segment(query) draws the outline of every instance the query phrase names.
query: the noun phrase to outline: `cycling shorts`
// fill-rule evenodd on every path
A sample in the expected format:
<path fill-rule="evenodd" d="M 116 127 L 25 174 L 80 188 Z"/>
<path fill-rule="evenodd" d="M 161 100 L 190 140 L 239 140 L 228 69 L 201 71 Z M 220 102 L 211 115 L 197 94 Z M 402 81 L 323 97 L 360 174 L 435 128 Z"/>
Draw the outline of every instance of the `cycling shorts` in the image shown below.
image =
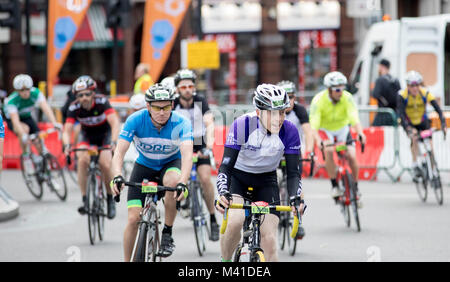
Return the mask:
<path fill-rule="evenodd" d="M 96 134 L 97 135 L 87 134 L 85 131 L 81 130 L 80 133 L 80 141 L 79 145 L 94 145 L 99 147 L 109 145 L 111 144 L 111 131 L 101 131 Z"/>
<path fill-rule="evenodd" d="M 239 195 L 252 201 L 252 202 L 261 201 L 267 202 L 271 205 L 280 205 L 280 199 L 279 190 L 276 171 L 255 174 L 242 171 L 237 169 L 233 169 L 230 186 L 230 193 L 232 194 Z M 252 187 L 253 191 L 251 195 L 247 195 L 248 187 Z M 271 213 L 279 217 L 281 212 L 276 211 L 272 212 Z"/>
<path fill-rule="evenodd" d="M 211 165 L 211 161 L 209 156 L 205 158 L 198 158 L 197 161 L 197 167 L 201 165 Z M 206 145 L 204 144 L 200 145 L 194 145 L 193 148 L 193 152 L 196 153 L 200 152 L 202 149 L 206 148 Z"/>
<path fill-rule="evenodd" d="M 29 128 L 30 129 L 28 134 L 32 134 L 37 133 L 40 131 L 38 126 L 34 119 L 31 117 L 27 117 L 25 118 L 20 118 L 20 122 L 25 123 Z M 6 119 L 7 125 L 10 130 L 14 132 L 14 130 L 12 122 L 10 119 Z"/>
<path fill-rule="evenodd" d="M 425 119 L 421 121 L 422 122 L 416 125 L 412 125 L 412 127 L 414 127 L 419 132 L 430 129 L 431 128 L 431 124 L 429 119 Z"/>
<path fill-rule="evenodd" d="M 325 129 L 321 129 L 319 130 L 319 134 L 322 140 L 329 140 L 334 143 L 336 142 L 338 143 L 342 143 L 340 142 L 346 143 L 352 140 L 352 137 L 350 131 L 350 126 L 346 126 L 341 129 L 336 131 L 330 131 Z"/>
<path fill-rule="evenodd" d="M 171 171 L 177 171 L 181 176 L 181 159 L 176 159 L 169 162 L 159 171 L 154 170 L 145 166 L 135 163 L 130 177 L 130 182 L 134 182 L 141 183 L 145 178 L 150 182 L 157 182 L 159 186 L 164 184 L 161 183 L 166 172 Z M 127 202 L 128 208 L 135 207 L 142 207 L 145 202 L 146 194 L 141 193 L 141 189 L 136 187 L 129 187 L 128 191 L 128 195 Z M 158 199 L 164 197 L 165 192 L 158 194 Z"/>

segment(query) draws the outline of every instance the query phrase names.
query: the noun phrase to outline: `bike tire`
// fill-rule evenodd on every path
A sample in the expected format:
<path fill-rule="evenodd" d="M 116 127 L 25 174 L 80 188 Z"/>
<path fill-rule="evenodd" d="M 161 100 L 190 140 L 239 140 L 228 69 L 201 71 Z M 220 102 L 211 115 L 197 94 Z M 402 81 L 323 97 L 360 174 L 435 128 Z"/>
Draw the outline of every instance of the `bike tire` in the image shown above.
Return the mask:
<path fill-rule="evenodd" d="M 421 176 L 418 178 L 414 180 L 416 188 L 417 194 L 418 192 L 419 197 L 422 202 L 426 202 L 428 193 L 427 185 L 428 183 L 427 179 L 428 179 L 427 173 L 424 171 L 427 171 L 426 164 L 424 164 L 422 168 L 421 167 L 422 172 Z"/>
<path fill-rule="evenodd" d="M 45 162 L 47 162 L 45 165 L 45 173 L 49 173 L 49 178 L 47 183 L 52 192 L 54 192 L 61 201 L 65 201 L 67 198 L 68 190 L 63 170 L 60 165 L 56 157 L 48 152 L 45 157 Z"/>
<path fill-rule="evenodd" d="M 77 165 L 77 158 L 75 153 L 73 158 L 72 156 L 72 161 L 73 165 L 69 166 L 66 162 L 65 168 L 66 169 L 64 169 L 69 176 L 69 177 L 72 181 L 74 184 L 78 185 Z"/>
<path fill-rule="evenodd" d="M 150 217 L 151 223 L 152 221 L 151 227 L 148 232 L 149 232 L 148 238 L 149 238 L 148 242 L 148 246 L 152 245 L 151 246 L 151 252 L 147 251 L 150 257 L 152 262 L 160 261 L 162 260 L 161 256 L 158 256 L 158 255 L 160 248 L 159 226 L 159 220 L 157 212 L 157 210 L 156 209 L 151 211 Z"/>
<path fill-rule="evenodd" d="M 341 211 L 344 217 L 344 221 L 347 227 L 349 227 L 351 226 L 351 222 L 350 211 L 349 205 L 346 204 L 346 198 L 350 197 L 348 182 L 348 178 L 346 177 L 347 173 L 343 175 L 342 176 L 342 182 L 344 189 L 345 187 L 344 195 L 339 199 L 339 203 L 341 207 Z"/>
<path fill-rule="evenodd" d="M 297 246 L 297 238 L 292 238 L 291 239 L 290 234 L 293 228 L 294 217 L 293 217 L 292 213 L 287 213 L 288 217 L 289 231 L 286 232 L 286 234 L 288 245 L 289 254 L 292 256 L 294 256 L 296 252 Z"/>
<path fill-rule="evenodd" d="M 432 184 L 435 196 L 437 201 L 439 205 L 443 205 L 443 192 L 442 183 L 440 177 L 440 175 L 436 160 L 435 159 L 433 154 L 429 154 L 431 164 L 436 170 L 436 175 L 432 174 L 434 173 L 430 174 L 433 175 Z"/>
<path fill-rule="evenodd" d="M 264 262 L 266 261 L 265 258 L 263 251 L 259 250 L 260 251 L 257 251 L 253 254 L 252 254 L 251 258 L 251 262 Z"/>
<path fill-rule="evenodd" d="M 286 215 L 287 214 L 284 213 L 280 214 L 280 218 L 278 226 L 278 242 L 280 250 L 284 250 L 284 249 L 286 242 L 286 235 L 289 236 L 287 233 L 286 222 L 287 220 Z"/>
<path fill-rule="evenodd" d="M 87 211 L 88 219 L 88 225 L 89 237 L 91 245 L 95 244 L 97 228 L 98 220 L 95 209 L 96 209 L 96 191 L 97 181 L 95 175 L 89 175 L 88 177 L 88 181 L 86 189 L 86 200 L 88 203 L 88 213 Z"/>
<path fill-rule="evenodd" d="M 97 213 L 96 211 L 98 218 L 98 228 L 99 240 L 103 242 L 105 231 L 105 227 L 106 205 L 106 199 L 105 190 L 103 186 L 103 182 L 101 180 L 101 176 L 100 178 L 98 174 L 97 179 L 97 188 L 96 192 L 98 201 L 97 204 Z"/>
<path fill-rule="evenodd" d="M 146 222 L 141 222 L 139 226 L 135 244 L 133 252 L 135 255 L 133 261 L 136 262 L 146 262 L 147 260 L 146 251 L 147 253 L 147 242 L 148 242 L 147 238 L 148 232 L 148 226 Z"/>
<path fill-rule="evenodd" d="M 361 230 L 360 220 L 359 217 L 358 206 L 357 197 L 356 188 L 355 184 L 351 175 L 347 173 L 346 175 L 347 179 L 347 183 L 349 184 L 350 190 L 350 204 L 352 207 L 353 211 L 353 215 L 357 231 L 360 232 Z"/>
<path fill-rule="evenodd" d="M 22 176 L 29 191 L 35 198 L 39 200 L 42 198 L 43 194 L 43 189 L 42 184 L 38 179 L 35 163 L 31 161 L 31 154 L 30 157 L 30 162 L 33 166 L 34 173 L 30 173 L 26 168 L 25 163 L 25 159 L 23 155 L 21 155 L 20 158 Z"/>
<path fill-rule="evenodd" d="M 192 190 L 191 206 L 192 210 L 191 212 L 193 220 L 194 233 L 196 241 L 197 250 L 199 255 L 202 257 L 206 249 L 206 240 L 207 234 L 206 219 L 204 215 L 202 201 L 203 200 L 200 187 L 194 186 Z"/>

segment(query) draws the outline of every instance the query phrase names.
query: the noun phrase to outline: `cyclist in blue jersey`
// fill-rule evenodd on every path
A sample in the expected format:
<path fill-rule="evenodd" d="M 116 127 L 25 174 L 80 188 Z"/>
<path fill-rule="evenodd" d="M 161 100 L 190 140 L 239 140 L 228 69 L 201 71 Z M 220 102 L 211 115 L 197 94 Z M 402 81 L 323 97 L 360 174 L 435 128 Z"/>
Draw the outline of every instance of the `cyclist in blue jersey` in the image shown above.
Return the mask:
<path fill-rule="evenodd" d="M 285 156 L 287 168 L 287 186 L 292 205 L 299 207 L 302 212 L 304 204 L 303 200 L 301 176 L 300 149 L 301 143 L 298 131 L 293 123 L 285 119 L 286 110 L 290 104 L 288 96 L 283 88 L 269 84 L 262 84 L 256 88 L 253 102 L 257 110 L 244 115 L 236 119 L 231 126 L 227 137 L 222 160 L 217 179 L 217 186 L 219 197 L 219 203 L 216 207 L 220 213 L 224 213 L 223 207 L 228 207 L 231 202 L 238 203 L 243 203 L 243 197 L 248 187 L 253 187 L 253 201 L 262 201 L 275 205 L 280 205 L 280 198 L 276 170 L 283 155 Z M 229 217 L 226 232 L 220 239 L 222 260 L 230 261 L 235 247 L 238 245 L 241 236 L 240 232 L 244 221 L 244 214 L 242 210 L 235 210 L 231 209 L 228 213 Z M 264 220 L 261 226 L 261 245 L 269 261 L 278 261 L 276 241 L 279 211 L 265 216 Z"/>
<path fill-rule="evenodd" d="M 142 182 L 144 178 L 164 186 L 187 189 L 186 185 L 192 168 L 193 146 L 192 128 L 190 121 L 172 110 L 175 93 L 172 89 L 159 84 L 154 84 L 145 92 L 146 108 L 136 112 L 128 117 L 120 134 L 112 162 L 113 185 L 113 193 L 118 194 L 122 188 L 124 179 L 121 174 L 124 156 L 133 140 L 139 154 L 130 177 L 130 182 Z M 129 187 L 128 192 L 128 221 L 124 234 L 124 253 L 125 261 L 130 261 L 134 241 L 143 204 L 146 196 L 137 188 Z M 174 192 L 166 192 L 165 203 L 165 224 L 162 232 L 161 243 L 161 253 L 163 257 L 170 256 L 175 247 L 172 235 L 172 229 L 176 214 L 176 201 L 184 198 L 183 192 L 178 198 Z"/>

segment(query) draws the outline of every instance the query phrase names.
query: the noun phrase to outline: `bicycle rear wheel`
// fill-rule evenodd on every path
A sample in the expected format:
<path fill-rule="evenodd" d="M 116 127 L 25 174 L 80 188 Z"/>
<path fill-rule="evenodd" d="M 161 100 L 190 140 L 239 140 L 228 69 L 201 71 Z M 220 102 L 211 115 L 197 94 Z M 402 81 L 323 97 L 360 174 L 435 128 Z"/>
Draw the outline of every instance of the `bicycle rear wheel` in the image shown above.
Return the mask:
<path fill-rule="evenodd" d="M 421 169 L 422 173 L 421 173 L 420 177 L 414 179 L 416 189 L 419 195 L 419 197 L 424 203 L 427 199 L 427 185 L 428 183 L 427 178 L 428 180 L 427 171 L 427 167 L 426 163 L 424 163 L 422 168 Z"/>
<path fill-rule="evenodd" d="M 47 183 L 50 189 L 57 195 L 60 200 L 65 201 L 67 197 L 67 187 L 63 170 L 60 165 L 57 159 L 53 154 L 47 153 L 45 156 L 46 167 L 45 171 L 48 175 Z"/>
<path fill-rule="evenodd" d="M 42 183 L 38 180 L 37 171 L 36 165 L 34 163 L 31 158 L 31 155 L 27 156 L 21 155 L 20 158 L 22 175 L 25 181 L 25 183 L 28 189 L 33 196 L 37 199 L 41 199 L 43 195 L 43 190 Z"/>
<path fill-rule="evenodd" d="M 98 222 L 98 216 L 96 211 L 97 201 L 96 189 L 97 187 L 97 180 L 95 176 L 95 175 L 90 174 L 88 177 L 88 183 L 86 189 L 86 199 L 88 203 L 88 213 L 87 211 L 88 219 L 88 225 L 89 237 L 91 245 L 95 244 L 96 235 Z"/>
<path fill-rule="evenodd" d="M 205 216 L 203 201 L 202 192 L 200 187 L 194 186 L 192 190 L 191 206 L 192 210 L 191 212 L 192 214 L 194 230 L 197 248 L 197 250 L 200 256 L 204 256 L 203 255 L 206 249 L 206 242 L 208 235 L 208 231 L 207 224 Z"/>

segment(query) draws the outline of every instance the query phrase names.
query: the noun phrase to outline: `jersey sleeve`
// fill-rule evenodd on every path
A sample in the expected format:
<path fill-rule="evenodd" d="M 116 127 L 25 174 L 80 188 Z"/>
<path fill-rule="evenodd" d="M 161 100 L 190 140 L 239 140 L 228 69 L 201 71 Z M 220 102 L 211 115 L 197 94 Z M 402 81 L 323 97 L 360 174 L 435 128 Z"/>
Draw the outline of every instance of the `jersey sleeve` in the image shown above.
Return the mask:
<path fill-rule="evenodd" d="M 286 120 L 283 125 L 283 129 L 280 133 L 280 137 L 285 147 L 284 152 L 284 154 L 294 154 L 299 155 L 300 151 L 301 143 L 298 131 L 295 125 L 290 122 Z"/>
<path fill-rule="evenodd" d="M 352 126 L 358 123 L 360 123 L 357 106 L 356 105 L 354 101 L 353 96 L 349 93 L 347 96 L 347 112 L 349 120 L 349 121 Z"/>
<path fill-rule="evenodd" d="M 107 115 L 115 113 L 115 111 L 113 107 L 111 105 L 108 99 L 105 97 L 106 100 L 104 104 L 104 109 L 105 115 Z"/>
<path fill-rule="evenodd" d="M 242 116 L 235 120 L 230 127 L 228 133 L 226 140 L 225 147 L 231 148 L 233 149 L 240 150 L 242 145 L 245 144 L 246 140 L 248 139 L 249 129 L 249 117 L 247 116 Z"/>
<path fill-rule="evenodd" d="M 190 120 L 187 119 L 183 117 L 180 117 L 182 120 L 180 128 L 181 129 L 179 133 L 179 138 L 181 142 L 186 141 L 193 141 L 193 135 L 192 126 Z"/>
<path fill-rule="evenodd" d="M 46 101 L 46 99 L 44 95 L 41 91 L 37 90 L 39 91 L 38 94 L 36 102 L 37 105 L 40 105 L 41 103 Z"/>
<path fill-rule="evenodd" d="M 307 112 L 305 108 L 301 105 L 298 105 L 298 104 L 294 107 L 294 111 L 299 120 L 301 125 L 302 125 L 305 123 L 309 123 L 309 117 Z"/>
<path fill-rule="evenodd" d="M 133 114 L 128 117 L 123 126 L 120 132 L 119 137 L 121 139 L 123 139 L 131 143 L 135 135 L 139 124 L 141 123 L 139 119 L 139 115 L 135 114 Z"/>
<path fill-rule="evenodd" d="M 5 129 L 3 121 L 1 114 L 0 115 L 0 138 L 4 138 L 5 136 Z"/>
<path fill-rule="evenodd" d="M 320 110 L 318 105 L 318 101 L 315 97 L 311 102 L 309 119 L 311 127 L 311 128 L 316 130 L 320 129 L 321 119 L 321 115 Z"/>
<path fill-rule="evenodd" d="M 435 96 L 430 92 L 425 92 L 427 93 L 426 96 L 427 103 L 431 104 L 432 101 L 436 100 Z"/>

